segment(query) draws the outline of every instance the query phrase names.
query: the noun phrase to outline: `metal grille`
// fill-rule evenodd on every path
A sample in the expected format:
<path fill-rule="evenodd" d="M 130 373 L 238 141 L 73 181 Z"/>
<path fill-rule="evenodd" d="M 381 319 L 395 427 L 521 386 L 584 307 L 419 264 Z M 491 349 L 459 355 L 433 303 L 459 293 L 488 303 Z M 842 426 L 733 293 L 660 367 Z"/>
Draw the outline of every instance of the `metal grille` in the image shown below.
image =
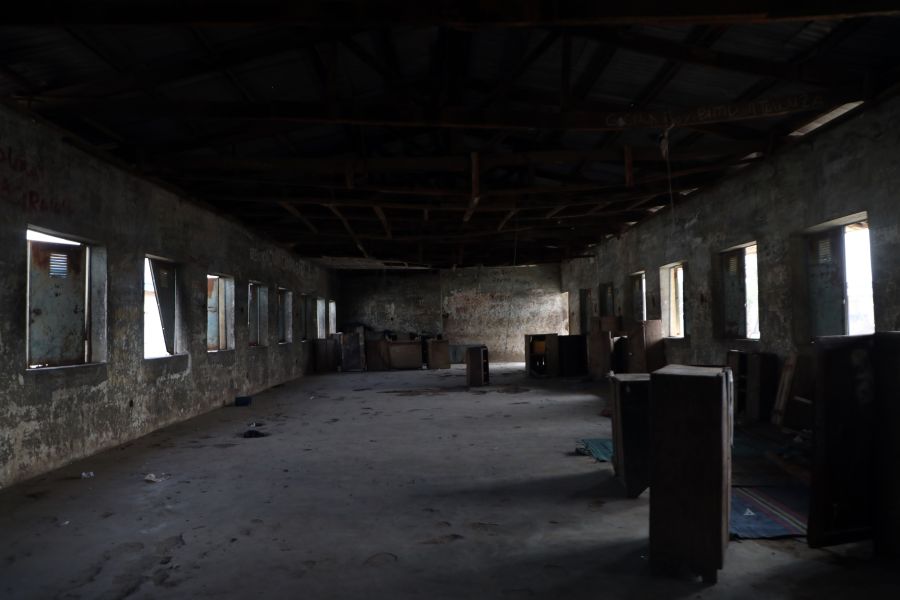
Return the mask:
<path fill-rule="evenodd" d="M 68 255 L 59 253 L 51 253 L 49 260 L 49 275 L 52 277 L 67 278 L 68 274 Z"/>

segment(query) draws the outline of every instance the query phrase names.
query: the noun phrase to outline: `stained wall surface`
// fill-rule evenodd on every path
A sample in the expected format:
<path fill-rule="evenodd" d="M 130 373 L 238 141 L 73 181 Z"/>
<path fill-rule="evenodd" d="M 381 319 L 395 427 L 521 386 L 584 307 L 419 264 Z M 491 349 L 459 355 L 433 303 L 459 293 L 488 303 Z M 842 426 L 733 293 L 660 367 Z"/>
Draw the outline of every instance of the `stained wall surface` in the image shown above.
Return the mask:
<path fill-rule="evenodd" d="M 0 477 L 2 487 L 233 401 L 235 395 L 253 393 L 304 374 L 311 355 L 312 343 L 303 341 L 303 328 L 314 317 L 301 302 L 302 293 L 333 298 L 330 272 L 262 241 L 240 226 L 166 190 L 64 143 L 61 132 L 0 108 L 0 299 Z M 85 240 L 105 250 L 106 264 L 94 263 L 105 281 L 104 292 L 92 298 L 94 320 L 105 320 L 105 334 L 92 341 L 96 347 L 105 347 L 105 360 L 94 364 L 42 369 L 26 369 L 27 262 L 26 229 L 30 226 Z M 172 357 L 143 359 L 143 259 L 148 254 L 174 261 L 178 268 L 179 336 L 183 352 Z M 206 273 L 226 274 L 235 278 L 235 342 L 233 350 L 207 353 Z M 269 286 L 268 346 L 249 347 L 247 319 L 247 285 L 251 279 Z M 293 292 L 293 343 L 277 344 L 276 286 Z"/>
<path fill-rule="evenodd" d="M 868 215 L 873 271 L 873 293 L 877 330 L 900 330 L 900 155 L 900 100 L 894 99 L 778 154 L 712 188 L 697 193 L 676 206 L 674 214 L 667 209 L 615 238 L 603 240 L 595 250 L 595 259 L 577 259 L 562 265 L 563 289 L 576 296 L 579 288 L 594 288 L 605 281 L 614 283 L 616 313 L 630 317 L 629 274 L 646 271 L 648 318 L 661 318 L 660 267 L 679 261 L 685 261 L 685 338 L 666 340 L 668 362 L 722 365 L 728 348 L 757 349 L 785 356 L 798 345 L 809 341 L 809 305 L 802 283 L 804 276 L 798 245 L 810 228 L 866 210 Z M 724 339 L 714 320 L 721 301 L 717 286 L 717 256 L 727 248 L 755 241 L 758 245 L 758 263 L 761 340 L 755 341 Z"/>
<path fill-rule="evenodd" d="M 493 361 L 524 361 L 524 333 L 567 333 L 568 327 L 566 295 L 560 291 L 560 273 L 558 264 L 514 267 L 477 267 L 435 271 L 384 271 L 374 272 L 348 271 L 340 273 L 341 299 L 339 310 L 341 323 L 361 323 L 376 331 L 388 330 L 403 334 L 407 332 L 441 334 L 454 345 L 487 344 Z"/>

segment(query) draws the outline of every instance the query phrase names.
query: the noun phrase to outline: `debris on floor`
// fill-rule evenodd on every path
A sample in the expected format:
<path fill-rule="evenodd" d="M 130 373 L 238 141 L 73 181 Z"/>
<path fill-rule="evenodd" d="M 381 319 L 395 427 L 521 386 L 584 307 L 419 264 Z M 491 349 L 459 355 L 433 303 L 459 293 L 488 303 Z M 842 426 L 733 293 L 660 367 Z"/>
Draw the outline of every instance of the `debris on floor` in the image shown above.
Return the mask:
<path fill-rule="evenodd" d="M 259 438 L 268 436 L 270 434 L 257 430 L 259 429 L 247 429 L 242 435 L 242 437 L 247 438 Z"/>
<path fill-rule="evenodd" d="M 153 473 L 149 473 L 144 477 L 144 481 L 148 482 L 155 483 L 161 482 L 167 480 L 169 477 L 164 473 L 158 476 Z"/>
<path fill-rule="evenodd" d="M 81 473 L 81 478 L 83 479 L 87 479 L 94 478 L 96 474 L 92 471 L 86 471 Z"/>

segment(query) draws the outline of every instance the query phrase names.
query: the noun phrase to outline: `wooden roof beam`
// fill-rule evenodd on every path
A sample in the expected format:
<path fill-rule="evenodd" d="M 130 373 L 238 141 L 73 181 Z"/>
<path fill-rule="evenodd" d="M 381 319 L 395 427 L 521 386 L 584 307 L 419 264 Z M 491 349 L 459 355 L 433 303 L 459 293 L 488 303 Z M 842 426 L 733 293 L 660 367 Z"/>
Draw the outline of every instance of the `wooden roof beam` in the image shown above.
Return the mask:
<path fill-rule="evenodd" d="M 360 109 L 332 107 L 324 108 L 319 104 L 290 102 L 244 103 L 222 102 L 175 102 L 145 101 L 124 103 L 84 101 L 76 110 L 97 113 L 120 112 L 179 118 L 256 121 L 276 121 L 290 123 L 325 124 L 344 124 L 378 127 L 403 127 L 524 130 L 551 129 L 574 131 L 617 131 L 631 129 L 664 129 L 668 127 L 693 127 L 783 116 L 800 112 L 824 111 L 847 102 L 863 99 L 861 91 L 836 91 L 828 93 L 804 93 L 763 100 L 709 105 L 676 111 L 622 111 L 610 112 L 576 111 L 564 114 L 521 111 L 476 111 L 448 108 L 434 116 L 414 107 L 387 106 L 369 109 Z M 52 104 L 45 107 L 52 110 Z"/>
<path fill-rule="evenodd" d="M 327 206 L 343 224 L 348 234 L 351 238 L 358 249 L 365 258 L 371 258 L 361 243 L 360 238 L 355 232 L 348 221 L 336 206 L 329 204 Z"/>

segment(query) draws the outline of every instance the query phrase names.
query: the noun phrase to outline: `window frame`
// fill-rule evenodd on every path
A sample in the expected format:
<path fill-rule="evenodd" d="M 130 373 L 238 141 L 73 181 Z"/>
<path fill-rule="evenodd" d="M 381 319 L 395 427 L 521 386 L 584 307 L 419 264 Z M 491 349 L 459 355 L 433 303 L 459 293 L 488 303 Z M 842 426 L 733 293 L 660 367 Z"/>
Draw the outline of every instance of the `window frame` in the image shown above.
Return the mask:
<path fill-rule="evenodd" d="M 247 313 L 248 345 L 253 348 L 264 348 L 269 346 L 269 323 L 268 286 L 260 281 L 250 280 L 247 286 L 248 294 Z M 253 335 L 254 329 L 256 333 L 256 341 L 254 344 Z M 256 296 L 252 293 L 255 288 Z"/>
<path fill-rule="evenodd" d="M 293 343 L 293 294 L 291 290 L 282 287 L 276 286 L 276 333 L 277 343 L 282 345 Z"/>
<path fill-rule="evenodd" d="M 235 299 L 234 300 L 235 281 L 233 276 L 212 272 L 206 274 L 207 286 L 207 354 L 221 352 L 235 351 L 234 327 Z M 209 317 L 210 309 L 210 299 L 209 282 L 212 278 L 216 280 L 216 321 L 217 330 L 218 348 L 210 348 L 210 321 Z"/>
<path fill-rule="evenodd" d="M 647 321 L 647 300 L 646 271 L 642 270 L 629 274 L 629 288 L 631 291 L 631 307 L 632 317 L 635 322 Z M 636 294 L 636 282 L 640 277 L 640 285 L 641 289 L 640 294 Z M 637 305 L 637 298 L 640 298 L 641 306 L 640 314 L 638 314 Z"/>
<path fill-rule="evenodd" d="M 101 364 L 107 362 L 107 312 L 106 307 L 108 292 L 107 253 L 105 246 L 94 241 L 80 236 L 63 233 L 28 224 L 25 228 L 26 254 L 25 337 L 25 372 L 35 372 L 50 369 L 78 367 Z M 82 273 L 79 278 L 84 290 L 78 290 L 78 297 L 83 304 L 83 319 L 81 323 L 81 348 L 78 352 L 78 357 L 45 362 L 33 362 L 35 355 L 35 319 L 46 314 L 45 308 L 53 303 L 47 295 L 36 299 L 33 258 L 35 249 L 43 245 L 49 253 L 45 286 L 49 284 L 49 279 L 68 278 L 68 257 L 65 262 L 67 275 L 59 275 L 59 262 L 54 263 L 52 247 L 67 248 L 76 247 L 81 249 Z M 48 355 L 44 359 L 53 358 Z"/>
<path fill-rule="evenodd" d="M 719 287 L 720 297 L 719 308 L 721 316 L 720 333 L 723 339 L 757 342 L 761 340 L 761 330 L 759 326 L 759 308 L 760 304 L 759 283 L 759 243 L 755 240 L 730 247 L 718 253 L 719 261 L 719 275 L 720 283 Z M 751 248 L 755 248 L 756 262 L 756 322 L 759 335 L 755 337 L 751 336 L 749 317 L 750 297 L 747 286 L 747 257 Z M 740 308 L 740 314 L 736 319 L 732 319 L 736 324 L 735 329 L 729 325 L 730 315 L 729 307 L 731 302 L 728 281 L 730 275 L 732 260 L 735 267 L 735 275 L 739 276 L 738 283 L 740 291 L 740 298 L 734 301 Z"/>
<path fill-rule="evenodd" d="M 151 360 L 170 357 L 185 353 L 185 342 L 182 331 L 183 323 L 183 316 L 181 308 L 182 294 L 180 279 L 181 267 L 176 261 L 150 254 L 145 254 L 143 264 L 145 268 L 142 274 L 142 289 L 146 295 L 146 278 L 146 263 L 150 261 L 151 278 L 163 333 L 164 341 L 166 336 L 166 328 L 163 316 L 163 308 L 160 303 L 160 297 L 153 269 L 153 262 L 164 264 L 171 269 L 171 279 L 174 287 L 173 294 L 173 313 L 171 337 L 171 351 L 166 347 L 167 355 L 147 356 L 146 351 L 146 317 L 143 326 L 143 338 L 144 342 L 143 355 L 144 360 Z"/>

